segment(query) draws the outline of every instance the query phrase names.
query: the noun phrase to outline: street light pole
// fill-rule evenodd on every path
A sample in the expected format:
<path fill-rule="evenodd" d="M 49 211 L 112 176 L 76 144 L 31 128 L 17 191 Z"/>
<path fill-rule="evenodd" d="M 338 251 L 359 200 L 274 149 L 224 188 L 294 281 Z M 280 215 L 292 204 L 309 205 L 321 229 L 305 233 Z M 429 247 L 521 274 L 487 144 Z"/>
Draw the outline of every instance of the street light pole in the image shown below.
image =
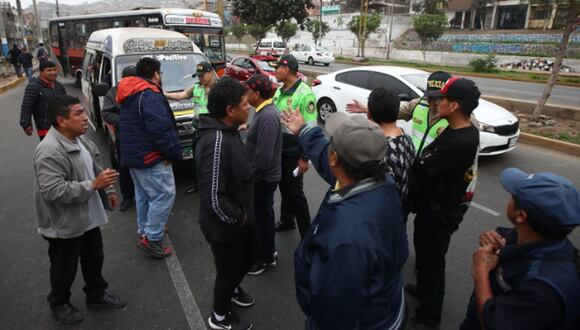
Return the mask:
<path fill-rule="evenodd" d="M 319 35 L 318 42 L 319 47 L 321 44 L 321 40 L 322 22 L 322 14 L 323 0 L 320 0 L 319 20 L 319 30 L 318 37 Z"/>
<path fill-rule="evenodd" d="M 33 6 L 37 29 L 36 28 L 37 39 L 37 43 L 43 42 L 43 39 L 42 28 L 40 24 L 40 19 L 38 14 L 37 1 L 35 0 L 33 0 Z"/>
<path fill-rule="evenodd" d="M 56 11 L 57 17 L 60 17 L 59 8 L 59 2 L 60 1 L 56 0 Z"/>
<path fill-rule="evenodd" d="M 392 34 L 392 30 L 394 17 L 393 18 L 394 10 L 394 0 L 391 0 L 390 15 L 389 29 L 388 33 L 387 46 L 386 59 L 389 59 L 391 47 Z"/>
<path fill-rule="evenodd" d="M 17 10 L 19 23 L 20 27 L 20 31 L 23 42 L 26 47 L 28 47 L 28 43 L 26 37 L 25 28 L 23 19 L 22 15 L 22 8 L 20 0 L 16 0 Z"/>

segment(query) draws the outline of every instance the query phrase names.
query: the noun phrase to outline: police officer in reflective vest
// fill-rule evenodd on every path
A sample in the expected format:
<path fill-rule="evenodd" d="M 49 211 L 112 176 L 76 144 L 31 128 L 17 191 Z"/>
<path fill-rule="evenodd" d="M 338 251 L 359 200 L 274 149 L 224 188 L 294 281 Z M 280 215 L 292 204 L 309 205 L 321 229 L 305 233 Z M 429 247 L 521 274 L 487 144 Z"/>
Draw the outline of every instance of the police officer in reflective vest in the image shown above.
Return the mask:
<path fill-rule="evenodd" d="M 481 329 L 580 329 L 580 254 L 567 238 L 575 226 L 580 225 L 580 193 L 569 180 L 553 173 L 543 173 L 529 174 L 514 168 L 510 168 L 503 171 L 500 176 L 500 183 L 510 195 L 507 207 L 507 217 L 515 228 L 501 228 L 481 234 L 479 242 L 481 246 L 474 254 L 472 273 L 475 289 L 469 304 L 466 317 L 461 326 L 461 330 Z"/>
<path fill-rule="evenodd" d="M 192 99 L 194 115 L 193 123 L 193 127 L 197 128 L 200 115 L 208 115 L 209 113 L 207 107 L 208 101 L 207 96 L 215 81 L 215 77 L 212 66 L 207 62 L 203 61 L 196 65 L 196 72 L 192 75 L 199 79 L 196 83 L 184 91 L 180 92 L 165 93 L 165 95 L 168 99 L 175 100 L 179 100 Z M 185 193 L 192 193 L 198 191 L 197 182 L 194 183 Z M 193 148 L 193 152 L 195 155 L 195 147 L 197 138 L 194 136 L 192 142 Z M 194 181 L 196 177 L 195 162 L 193 166 L 194 174 Z"/>
<path fill-rule="evenodd" d="M 308 204 L 303 191 L 303 175 L 309 168 L 308 162 L 297 137 L 286 129 L 283 135 L 282 166 L 282 177 L 280 183 L 280 190 L 282 199 L 281 208 L 281 221 L 276 226 L 277 231 L 295 228 L 294 220 L 295 217 L 302 238 L 310 223 L 310 216 Z M 284 84 L 276 92 L 273 98 L 273 102 L 280 111 L 299 109 L 307 124 L 317 123 L 316 98 L 310 87 L 297 76 L 299 65 L 295 57 L 291 55 L 284 55 L 279 58 L 275 72 L 277 80 Z M 297 169 L 297 173 L 293 170 Z"/>

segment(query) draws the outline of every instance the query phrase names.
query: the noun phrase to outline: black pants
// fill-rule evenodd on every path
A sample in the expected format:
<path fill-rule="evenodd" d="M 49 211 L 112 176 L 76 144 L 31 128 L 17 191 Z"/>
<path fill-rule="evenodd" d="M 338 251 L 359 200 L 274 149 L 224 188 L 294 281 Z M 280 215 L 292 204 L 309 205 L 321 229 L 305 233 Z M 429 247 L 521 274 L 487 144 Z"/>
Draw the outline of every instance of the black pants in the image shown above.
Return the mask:
<path fill-rule="evenodd" d="M 102 238 L 100 229 L 98 227 L 86 232 L 82 236 L 66 239 L 44 238 L 49 242 L 50 272 L 51 291 L 47 298 L 51 306 L 55 306 L 68 303 L 71 295 L 70 289 L 74 281 L 77 271 L 79 260 L 80 259 L 82 273 L 85 283 L 84 290 L 88 300 L 94 300 L 99 299 L 107 288 L 109 284 L 102 278 L 102 268 L 104 259 Z"/>
<path fill-rule="evenodd" d="M 418 213 L 415 218 L 414 237 L 414 241 L 416 256 L 417 284 L 417 296 L 419 304 L 416 310 L 417 317 L 424 323 L 431 325 L 435 325 L 440 323 L 445 289 L 445 267 L 446 263 L 445 258 L 450 241 L 451 236 L 457 229 L 460 222 L 462 221 L 466 208 L 454 215 L 449 215 L 439 210 L 435 211 L 431 210 Z"/>
<path fill-rule="evenodd" d="M 121 192 L 123 199 L 133 199 L 135 195 L 135 190 L 132 178 L 128 167 L 121 165 L 121 156 L 120 145 L 119 141 L 120 141 L 118 134 L 116 140 L 117 155 L 119 162 L 119 181 Z M 117 130 L 118 133 L 118 127 Z"/>
<path fill-rule="evenodd" d="M 258 232 L 260 240 L 258 257 L 268 262 L 272 257 L 275 251 L 275 235 L 274 226 L 275 216 L 273 207 L 275 190 L 278 184 L 277 182 L 258 182 L 254 184 L 254 213 L 257 224 Z"/>
<path fill-rule="evenodd" d="M 247 272 L 251 269 L 256 257 L 256 236 L 255 227 L 245 227 L 241 235 L 226 242 L 216 241 L 211 240 L 209 236 L 205 236 L 212 249 L 216 271 L 216 276 L 214 288 L 213 307 L 215 312 L 221 315 L 225 315 L 230 311 L 231 305 L 231 298 L 236 287 L 239 286 Z"/>
<path fill-rule="evenodd" d="M 311 218 L 308 203 L 303 191 L 303 175 L 299 175 L 298 177 L 294 177 L 293 172 L 297 166 L 298 158 L 292 157 L 283 157 L 281 162 L 282 166 L 282 177 L 279 184 L 281 196 L 281 221 L 284 223 L 293 223 L 295 218 L 296 220 L 301 237 L 304 237 L 310 224 Z"/>

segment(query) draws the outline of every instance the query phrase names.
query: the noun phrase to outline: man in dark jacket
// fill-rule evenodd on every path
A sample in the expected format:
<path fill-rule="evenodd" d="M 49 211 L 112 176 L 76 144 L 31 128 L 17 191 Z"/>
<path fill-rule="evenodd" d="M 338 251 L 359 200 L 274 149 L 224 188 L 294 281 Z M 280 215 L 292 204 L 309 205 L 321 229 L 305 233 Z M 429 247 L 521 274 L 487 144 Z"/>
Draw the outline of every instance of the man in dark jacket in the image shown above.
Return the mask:
<path fill-rule="evenodd" d="M 28 50 L 26 47 L 23 47 L 21 54 L 19 56 L 18 60 L 19 64 L 21 64 L 27 77 L 29 81 L 31 81 L 33 77 L 33 69 L 32 71 L 33 65 L 33 56 Z"/>
<path fill-rule="evenodd" d="M 135 187 L 135 196 L 137 208 L 137 214 L 139 247 L 156 258 L 164 258 L 172 254 L 172 248 L 161 245 L 165 226 L 171 211 L 175 198 L 175 182 L 171 162 L 182 158 L 181 147 L 173 113 L 161 88 L 161 62 L 152 58 L 144 57 L 136 65 L 137 76 L 123 78 L 118 85 L 116 100 L 121 105 L 120 118 L 120 144 L 122 166 L 127 166 L 130 170 Z"/>
<path fill-rule="evenodd" d="M 47 133 L 50 127 L 50 123 L 47 114 L 47 108 L 48 102 L 54 95 L 66 95 L 66 91 L 63 84 L 57 81 L 58 69 L 56 64 L 50 60 L 40 64 L 39 69 L 40 73 L 38 78 L 33 78 L 26 87 L 22 103 L 21 110 L 20 124 L 26 134 L 31 136 L 33 132 L 32 117 L 34 117 L 34 123 L 40 140 L 42 140 Z"/>
<path fill-rule="evenodd" d="M 246 122 L 248 118 L 250 105 L 247 100 L 245 87 L 235 80 L 226 77 L 221 79 L 210 91 L 208 98 L 209 117 L 201 117 L 195 159 L 197 167 L 200 200 L 199 219 L 201 229 L 212 250 L 217 274 L 214 287 L 213 310 L 207 322 L 212 329 L 247 330 L 252 328 L 252 324 L 240 320 L 231 308 L 231 302 L 241 307 L 248 307 L 254 305 L 254 298 L 241 289 L 240 284 L 255 260 L 256 235 L 253 216 L 253 178 L 251 165 L 238 132 L 238 126 Z"/>
<path fill-rule="evenodd" d="M 115 146 L 119 162 L 119 181 L 123 199 L 120 205 L 120 211 L 124 212 L 134 206 L 134 186 L 128 166 L 121 165 L 120 138 L 119 130 L 120 122 L 120 109 L 121 107 L 116 101 L 117 90 L 118 86 L 114 86 L 108 91 L 103 100 L 103 107 L 102 112 L 103 120 L 114 128 L 115 140 Z M 135 66 L 131 65 L 124 68 L 122 72 L 122 78 L 136 75 L 136 70 Z"/>
<path fill-rule="evenodd" d="M 277 259 L 275 244 L 275 235 L 274 226 L 275 216 L 273 207 L 275 190 L 281 177 L 282 130 L 279 111 L 273 103 L 272 98 L 274 91 L 271 81 L 265 76 L 256 74 L 246 81 L 248 101 L 255 107 L 255 114 L 252 120 L 246 140 L 246 147 L 254 174 L 254 211 L 260 237 L 260 246 L 258 259 L 248 274 L 253 275 L 259 275 L 267 269 L 276 265 Z"/>
<path fill-rule="evenodd" d="M 41 63 L 48 61 L 49 57 L 48 53 L 43 43 L 39 43 L 38 46 L 36 54 L 37 60 Z"/>
<path fill-rule="evenodd" d="M 322 177 L 334 188 L 327 193 L 314 220 L 296 251 L 294 256 L 296 292 L 298 301 L 307 318 L 305 328 L 309 330 L 400 329 L 405 328 L 405 300 L 401 270 L 408 256 L 408 247 L 402 209 L 397 188 L 392 177 L 386 174 L 387 169 L 385 164 L 386 144 L 382 130 L 377 124 L 361 117 L 350 117 L 343 113 L 336 113 L 327 120 L 326 129 L 331 138 L 329 142 L 319 127 L 306 126 L 299 111 L 284 114 L 287 127 L 300 138 L 300 142 L 306 154 Z"/>
<path fill-rule="evenodd" d="M 15 72 L 18 77 L 21 77 L 22 73 L 21 74 L 21 69 L 19 61 L 19 57 L 21 53 L 21 50 L 19 49 L 17 44 L 14 44 L 12 49 L 7 54 L 9 58 L 10 63 L 13 65 Z"/>

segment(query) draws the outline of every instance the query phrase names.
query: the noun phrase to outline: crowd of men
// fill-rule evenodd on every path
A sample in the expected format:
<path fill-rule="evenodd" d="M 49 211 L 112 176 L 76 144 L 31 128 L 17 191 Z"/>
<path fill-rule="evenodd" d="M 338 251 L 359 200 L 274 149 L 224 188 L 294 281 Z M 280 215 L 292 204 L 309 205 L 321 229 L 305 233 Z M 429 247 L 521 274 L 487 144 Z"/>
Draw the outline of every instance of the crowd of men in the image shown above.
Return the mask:
<path fill-rule="evenodd" d="M 26 46 L 21 48 L 16 44 L 14 44 L 12 49 L 9 50 L 7 54 L 7 59 L 12 65 L 18 78 L 22 76 L 22 69 L 29 81 L 31 81 L 33 77 L 33 59 L 34 57 Z M 39 44 L 36 50 L 36 58 L 39 64 L 48 61 L 48 52 L 44 47 L 43 43 L 39 43 Z"/>
<path fill-rule="evenodd" d="M 192 99 L 195 110 L 194 165 L 196 182 L 189 192 L 199 192 L 199 226 L 213 253 L 216 273 L 213 295 L 213 310 L 207 321 L 210 329 L 251 329 L 254 323 L 240 319 L 233 307 L 252 307 L 256 299 L 241 287 L 245 275 L 260 275 L 277 265 L 275 231 L 298 227 L 302 239 L 294 255 L 296 298 L 307 319 L 305 329 L 405 329 L 408 320 L 415 329 L 439 329 L 445 290 L 445 260 L 452 234 L 457 230 L 474 196 L 480 135 L 471 115 L 479 103 L 480 92 L 473 81 L 436 71 L 427 80 L 425 97 L 406 103 L 390 90 L 381 87 L 372 91 L 366 104 L 354 101 L 346 111 L 353 113 L 366 113 L 366 117 L 339 112 L 330 116 L 323 129 L 317 126 L 316 99 L 307 83 L 298 78 L 298 62 L 290 54 L 279 58 L 275 72 L 280 88 L 264 76 L 254 75 L 244 83 L 225 77 L 216 80 L 210 65 L 204 61 L 196 66 L 197 84 L 179 93 L 163 93 L 161 63 L 147 56 L 123 71 L 121 81 L 107 93 L 103 116 L 116 130 L 120 160 L 120 172 L 100 167 L 98 149 L 86 136 L 88 117 L 78 98 L 70 97 L 56 78 L 56 65 L 49 61 L 40 64 L 40 77 L 32 80 L 26 88 L 20 124 L 27 135 L 33 134 L 32 115 L 41 141 L 34 154 L 35 189 L 34 194 L 39 233 L 49 244 L 51 290 L 48 300 L 56 319 L 66 323 L 76 323 L 85 316 L 68 300 L 80 259 L 88 307 L 111 309 L 124 307 L 128 301 L 107 291 L 107 282 L 102 278 L 103 246 L 99 227 L 107 222 L 106 209 L 114 209 L 118 203 L 113 185 L 119 178 L 123 197 L 122 210 L 136 205 L 138 247 L 157 259 L 167 258 L 174 252 L 162 242 L 176 194 L 172 163 L 181 160 L 181 145 L 168 99 Z M 574 329 L 580 327 L 580 255 L 566 237 L 580 222 L 580 192 L 566 179 L 554 173 L 528 174 L 512 167 L 501 172 L 500 182 L 509 195 L 506 214 L 513 228 L 501 228 L 481 234 L 480 247 L 473 255 L 472 274 L 475 288 L 460 329 Z M 312 222 L 302 179 L 311 164 L 328 185 L 328 191 Z M 401 271 L 408 258 L 407 218 L 413 213 L 417 284 L 405 283 Z M 279 224 L 275 224 L 274 194 L 279 187 L 282 199 Z M 398 118 L 413 120 L 411 137 L 395 124 Z M 406 310 L 406 293 L 419 301 L 414 314 Z"/>

